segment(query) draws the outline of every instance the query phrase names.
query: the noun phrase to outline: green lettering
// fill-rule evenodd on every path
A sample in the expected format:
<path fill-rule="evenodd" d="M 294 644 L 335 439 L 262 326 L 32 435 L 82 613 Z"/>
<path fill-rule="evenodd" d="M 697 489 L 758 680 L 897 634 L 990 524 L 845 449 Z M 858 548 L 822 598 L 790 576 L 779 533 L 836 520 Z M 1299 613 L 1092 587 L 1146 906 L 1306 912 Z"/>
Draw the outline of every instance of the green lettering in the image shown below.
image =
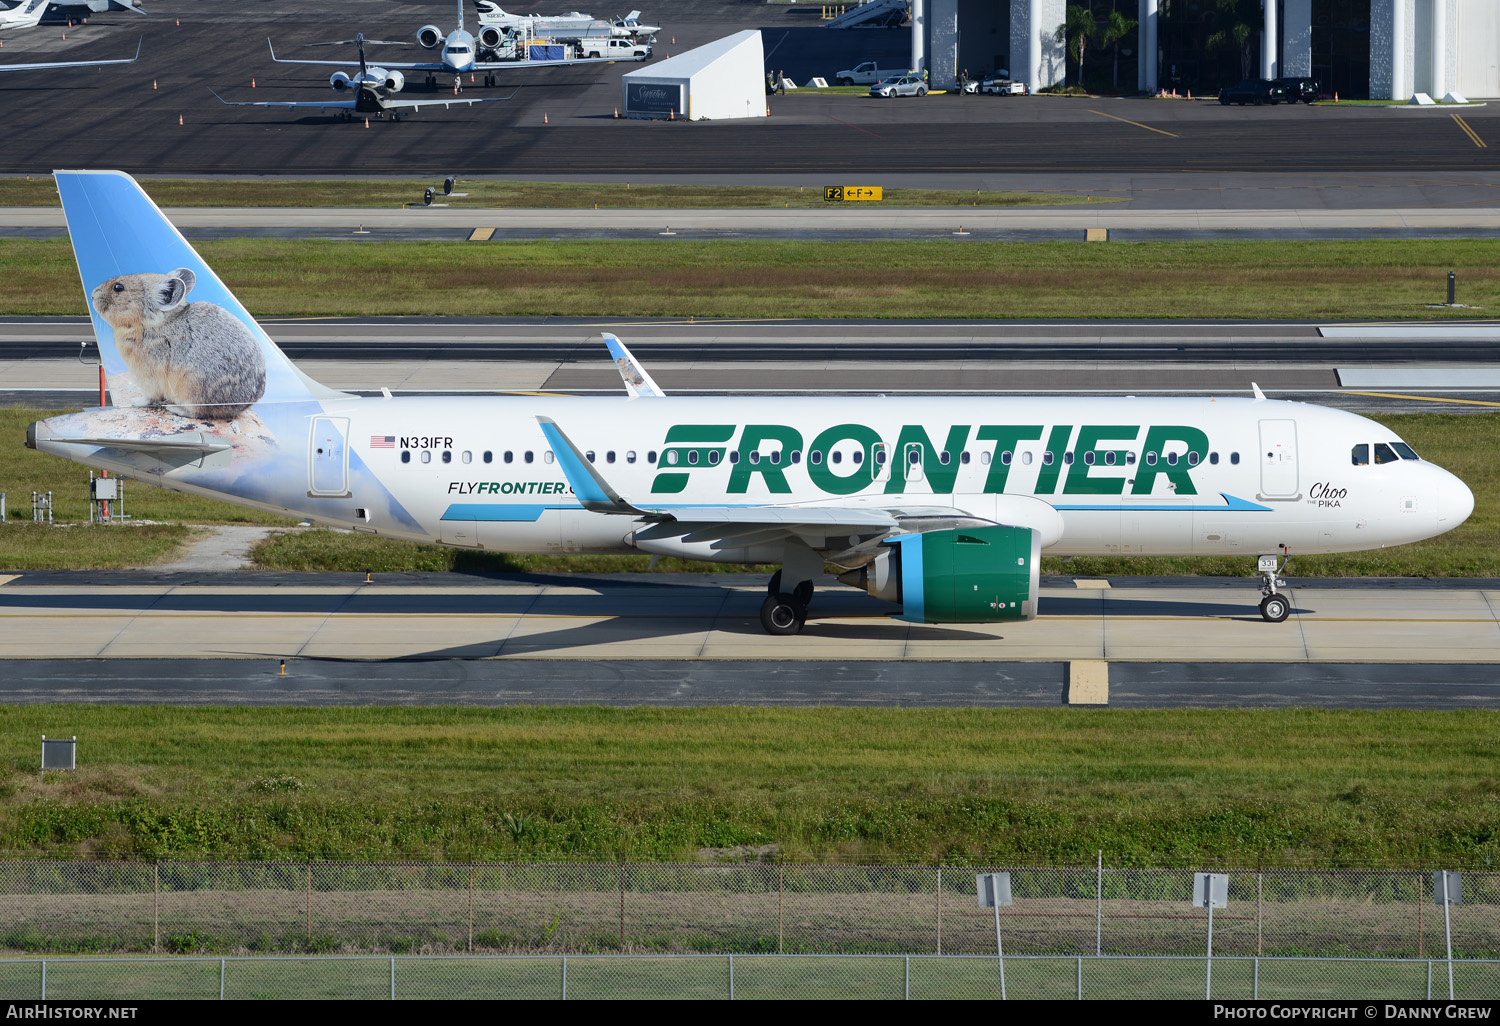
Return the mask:
<path fill-rule="evenodd" d="M 1063 455 L 1067 450 L 1072 431 L 1072 425 L 1055 425 L 1049 434 L 1035 491 L 1037 495 L 1051 494 L 1055 493 L 1060 474 L 1063 467 Z M 1047 453 L 1051 453 L 1051 462 L 1047 458 Z"/>
<path fill-rule="evenodd" d="M 950 461 L 946 466 L 939 462 L 937 452 L 924 428 L 919 425 L 905 425 L 901 430 L 891 458 L 894 466 L 884 491 L 888 494 L 904 492 L 909 464 L 907 453 L 909 444 L 921 446 L 924 474 L 930 483 L 931 491 L 936 494 L 951 494 L 959 467 L 960 456 L 971 429 L 969 425 L 957 425 L 950 427 L 946 443 L 946 450 L 950 455 Z"/>
<path fill-rule="evenodd" d="M 976 440 L 992 440 L 996 442 L 993 450 L 988 474 L 983 490 L 987 493 L 1004 493 L 1010 466 L 1002 461 L 1002 453 L 1014 450 L 1018 441 L 1041 439 L 1042 426 L 986 425 L 981 427 L 976 434 Z M 1045 473 L 1049 468 L 1044 466 L 1041 471 Z"/>
<path fill-rule="evenodd" d="M 1101 425 L 1081 426 L 1075 450 L 1075 461 L 1067 476 L 1063 491 L 1067 494 L 1122 494 L 1125 481 L 1124 477 L 1094 477 L 1091 473 L 1093 469 L 1085 460 L 1086 453 L 1094 452 L 1101 456 L 1109 450 L 1100 450 L 1096 448 L 1102 440 L 1123 440 L 1134 441 L 1140 430 L 1135 426 Z M 1127 450 L 1114 450 L 1118 464 L 1123 466 Z"/>
<path fill-rule="evenodd" d="M 681 442 L 727 442 L 734 433 L 734 425 L 676 425 L 669 429 L 664 443 Z"/>
<path fill-rule="evenodd" d="M 838 495 L 854 494 L 869 486 L 873 480 L 873 447 L 880 442 L 880 435 L 873 428 L 856 424 L 842 424 L 825 429 L 814 440 L 810 449 L 823 455 L 820 463 L 808 462 L 809 476 L 815 486 L 828 493 Z M 849 474 L 838 474 L 831 461 L 829 450 L 843 440 L 852 440 L 858 443 L 865 457 L 861 463 L 853 464 Z"/>
<path fill-rule="evenodd" d="M 1206 434 L 1198 428 L 1187 426 L 1153 426 L 1148 431 L 1143 449 L 1145 453 L 1156 453 L 1159 460 L 1152 466 L 1143 462 L 1138 468 L 1132 495 L 1151 495 L 1157 476 L 1165 476 L 1174 484 L 1176 495 L 1198 495 L 1190 476 L 1189 453 L 1196 453 L 1192 463 L 1200 462 L 1207 453 L 1209 445 Z M 1172 442 L 1183 442 L 1187 447 L 1187 453 L 1182 453 L 1176 466 L 1167 465 L 1164 458 L 1167 445 Z"/>
<path fill-rule="evenodd" d="M 782 425 L 746 425 L 742 433 L 739 446 L 739 462 L 732 467 L 727 490 L 731 495 L 747 493 L 752 475 L 758 474 L 762 476 L 769 492 L 773 494 L 788 494 L 792 490 L 785 478 L 785 470 L 790 464 L 791 453 L 802 449 L 802 436 L 796 429 Z M 750 454 L 758 451 L 762 443 L 767 441 L 778 442 L 780 451 L 777 463 L 772 463 L 767 455 L 762 455 L 756 463 L 751 463 Z"/>
<path fill-rule="evenodd" d="M 662 472 L 657 474 L 653 482 L 651 489 L 652 493 L 673 494 L 684 491 L 688 480 L 688 474 L 679 472 Z"/>

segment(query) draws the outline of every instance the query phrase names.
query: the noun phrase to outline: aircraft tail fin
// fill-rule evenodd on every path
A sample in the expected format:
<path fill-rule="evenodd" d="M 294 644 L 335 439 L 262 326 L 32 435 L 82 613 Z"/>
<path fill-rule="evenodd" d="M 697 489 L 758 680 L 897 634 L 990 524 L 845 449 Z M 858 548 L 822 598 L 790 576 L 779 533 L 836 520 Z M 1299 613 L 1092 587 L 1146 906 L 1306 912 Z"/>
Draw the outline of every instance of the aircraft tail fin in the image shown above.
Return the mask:
<path fill-rule="evenodd" d="M 115 406 L 164 406 L 185 417 L 228 419 L 258 403 L 349 398 L 308 378 L 291 362 L 131 176 L 119 171 L 56 171 L 55 176 L 112 401 Z"/>

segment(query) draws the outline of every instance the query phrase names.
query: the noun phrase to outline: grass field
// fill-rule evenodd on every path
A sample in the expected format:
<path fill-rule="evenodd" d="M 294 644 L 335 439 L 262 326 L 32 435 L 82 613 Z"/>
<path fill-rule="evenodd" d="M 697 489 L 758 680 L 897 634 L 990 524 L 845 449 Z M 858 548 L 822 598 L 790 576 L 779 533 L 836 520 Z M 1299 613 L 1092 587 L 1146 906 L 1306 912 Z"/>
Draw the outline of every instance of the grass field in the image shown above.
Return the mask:
<path fill-rule="evenodd" d="M 825 206 L 821 187 L 723 186 L 626 183 L 565 183 L 464 179 L 454 191 L 464 196 L 440 197 L 436 201 L 469 208 L 801 208 Z M 421 205 L 426 187 L 441 188 L 441 180 L 362 180 L 356 185 L 347 180 L 304 180 L 269 178 L 228 181 L 185 179 L 141 179 L 142 188 L 162 207 L 398 207 L 404 204 Z M 884 207 L 1004 207 L 1121 202 L 1117 199 L 1045 192 L 913 189 L 884 189 Z M 0 206 L 60 206 L 53 179 L 44 177 L 0 178 Z"/>
<path fill-rule="evenodd" d="M 1262 318 L 1268 310 L 1292 319 L 1412 319 L 1473 317 L 1476 310 L 1431 309 L 1425 304 L 1444 301 L 1448 271 L 1457 272 L 1460 301 L 1480 310 L 1500 309 L 1500 240 L 1240 241 L 1109 243 L 995 243 L 938 239 L 891 243 L 673 239 L 494 242 L 408 242 L 392 245 L 326 240 L 247 239 L 203 242 L 197 248 L 254 315 L 265 316 L 421 315 L 614 316 L 798 318 Z M 66 240 L 0 240 L 0 315 L 85 314 L 72 254 Z"/>
<path fill-rule="evenodd" d="M 41 705 L 0 707 L 0 846 L 7 850 L 150 856 L 535 858 L 549 856 L 690 856 L 702 850 L 774 844 L 782 854 L 1013 858 L 1019 861 L 1089 862 L 1102 847 L 1113 865 L 1196 859 L 1349 862 L 1376 860 L 1487 860 L 1499 855 L 1496 714 L 1484 712 L 1265 710 L 984 710 L 705 708 L 229 708 Z M 63 732 L 80 736 L 80 771 L 37 775 L 36 736 Z"/>
<path fill-rule="evenodd" d="M 14 407 L 0 409 L 0 439 L 12 439 L 0 447 L 0 490 L 8 491 L 8 524 L 0 528 L 0 570 L 124 567 L 164 561 L 191 533 L 183 524 L 257 524 L 292 526 L 292 520 L 132 482 L 126 484 L 127 512 L 161 526 L 48 529 L 30 525 L 29 492 L 53 490 L 58 521 L 82 521 L 87 515 L 87 468 L 26 449 L 20 444 L 26 424 L 54 412 Z M 1297 576 L 1500 576 L 1500 470 L 1487 455 L 1500 448 L 1500 414 L 1426 414 L 1376 417 L 1399 433 L 1426 458 L 1454 472 L 1469 484 L 1476 496 L 1476 511 L 1462 527 L 1438 538 L 1397 548 L 1350 554 L 1296 557 L 1287 572 Z M 647 556 L 517 556 L 420 545 L 340 532 L 316 531 L 274 536 L 253 551 L 256 564 L 269 569 L 303 571 L 462 571 L 508 573 L 646 571 Z M 1045 572 L 1092 576 L 1200 574 L 1226 576 L 1249 576 L 1253 569 L 1251 558 L 1085 558 L 1066 561 L 1050 557 L 1044 565 Z M 667 559 L 658 571 L 770 572 L 770 568 L 698 563 Z"/>

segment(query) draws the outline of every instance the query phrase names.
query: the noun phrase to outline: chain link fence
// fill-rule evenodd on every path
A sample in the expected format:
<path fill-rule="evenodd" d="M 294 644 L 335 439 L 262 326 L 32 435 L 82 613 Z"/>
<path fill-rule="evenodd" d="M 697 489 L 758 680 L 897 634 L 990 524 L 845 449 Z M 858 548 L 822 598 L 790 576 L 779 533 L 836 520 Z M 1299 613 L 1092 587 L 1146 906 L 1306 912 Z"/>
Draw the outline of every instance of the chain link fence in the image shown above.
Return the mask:
<path fill-rule="evenodd" d="M 376 956 L 87 958 L 0 960 L 0 1000 L 295 999 L 816 999 L 991 999 L 1003 996 L 996 955 L 615 955 L 569 956 Z M 1013 999 L 1179 999 L 1211 997 L 1223 1000 L 1421 1000 L 1448 998 L 1447 963 L 1433 960 L 1213 957 L 1211 986 L 1205 957 L 1007 955 L 1004 961 L 1004 996 Z M 1500 960 L 1454 961 L 1453 998 L 1491 1001 L 1500 990 Z"/>
<path fill-rule="evenodd" d="M 1192 905 L 1192 869 L 739 863 L 579 863 L 465 864 L 59 861 L 0 861 L 0 953 L 82 955 L 152 953 L 227 956 L 289 954 L 502 955 L 663 954 L 981 955 L 995 951 L 992 912 L 976 906 L 975 872 L 1010 871 L 1014 904 L 1000 910 L 1007 954 L 1019 956 L 1201 956 L 1206 948 L 1206 911 Z M 1418 869 L 1267 869 L 1228 869 L 1229 905 L 1214 914 L 1215 956 L 1406 959 L 1412 966 L 1447 957 L 1443 910 L 1434 900 L 1432 874 Z M 1453 957 L 1470 962 L 1500 955 L 1500 874 L 1468 871 L 1463 874 L 1462 903 L 1451 908 Z"/>

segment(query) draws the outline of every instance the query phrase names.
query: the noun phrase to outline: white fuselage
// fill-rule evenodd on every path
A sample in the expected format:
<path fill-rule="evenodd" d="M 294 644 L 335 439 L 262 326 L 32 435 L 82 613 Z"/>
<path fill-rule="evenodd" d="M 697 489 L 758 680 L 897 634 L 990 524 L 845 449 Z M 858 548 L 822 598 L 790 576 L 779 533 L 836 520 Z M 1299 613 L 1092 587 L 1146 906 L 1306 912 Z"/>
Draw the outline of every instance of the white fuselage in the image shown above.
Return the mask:
<path fill-rule="evenodd" d="M 20 4 L 5 10 L 0 10 L 0 28 L 7 31 L 33 27 L 39 24 L 51 0 L 24 0 Z"/>
<path fill-rule="evenodd" d="M 1389 429 L 1355 414 L 1301 403 L 1243 399 L 1027 398 L 561 398 L 517 397 L 326 400 L 311 429 L 310 450 L 352 453 L 421 527 L 390 523 L 356 491 L 342 504 L 348 516 L 330 516 L 327 505 L 292 510 L 326 522 L 396 537 L 524 553 L 630 551 L 634 520 L 580 508 L 535 418 L 552 417 L 622 497 L 639 507 L 813 504 L 911 509 L 948 508 L 1002 523 L 1022 522 L 1044 503 L 1060 512 L 1063 528 L 1043 543 L 1055 555 L 1123 555 L 1305 553 L 1352 551 L 1409 543 L 1453 529 L 1472 512 L 1473 494 L 1457 477 L 1428 461 L 1383 456 L 1405 447 Z M 309 495 L 338 495 L 347 491 L 348 470 L 310 463 Z M 160 483 L 192 490 L 192 473 L 179 470 Z"/>

